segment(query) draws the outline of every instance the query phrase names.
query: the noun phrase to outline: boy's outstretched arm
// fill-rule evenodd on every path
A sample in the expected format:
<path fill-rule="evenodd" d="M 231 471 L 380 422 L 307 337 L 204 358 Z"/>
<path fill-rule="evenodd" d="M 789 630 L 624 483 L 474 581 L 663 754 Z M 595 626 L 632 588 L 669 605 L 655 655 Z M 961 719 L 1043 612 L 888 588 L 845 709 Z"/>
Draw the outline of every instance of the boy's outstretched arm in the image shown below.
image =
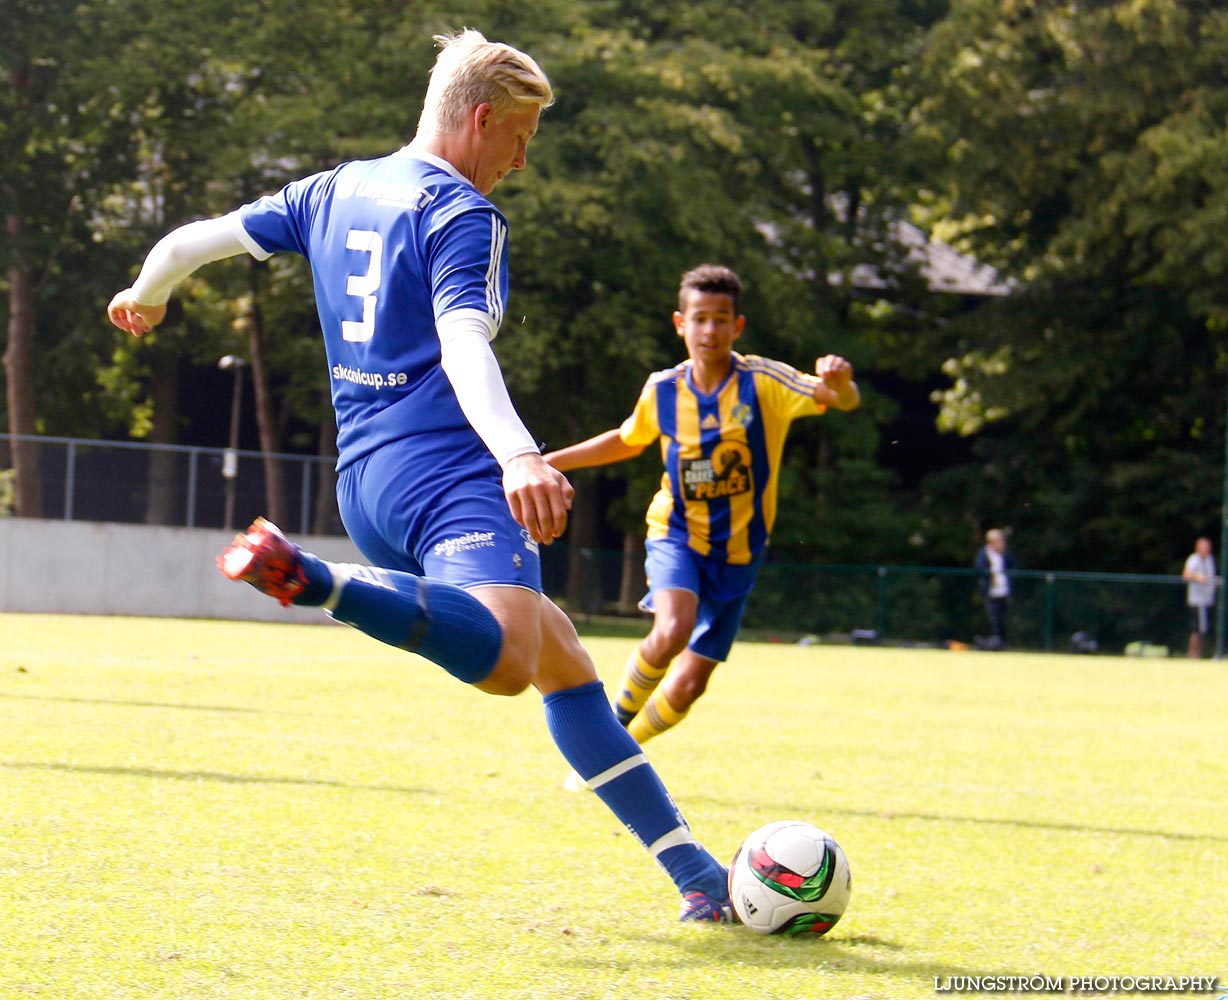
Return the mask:
<path fill-rule="evenodd" d="M 189 223 L 174 230 L 162 238 L 151 250 L 134 285 L 117 293 L 108 305 L 108 315 L 114 326 L 140 337 L 163 321 L 166 314 L 166 304 L 175 285 L 206 263 L 242 254 L 248 249 L 239 235 L 240 224 L 236 213 L 230 215 Z"/>
<path fill-rule="evenodd" d="M 642 453 L 647 445 L 629 445 L 621 438 L 619 429 L 615 428 L 574 445 L 547 453 L 544 457 L 547 462 L 561 473 L 569 470 L 610 464 L 635 457 Z"/>

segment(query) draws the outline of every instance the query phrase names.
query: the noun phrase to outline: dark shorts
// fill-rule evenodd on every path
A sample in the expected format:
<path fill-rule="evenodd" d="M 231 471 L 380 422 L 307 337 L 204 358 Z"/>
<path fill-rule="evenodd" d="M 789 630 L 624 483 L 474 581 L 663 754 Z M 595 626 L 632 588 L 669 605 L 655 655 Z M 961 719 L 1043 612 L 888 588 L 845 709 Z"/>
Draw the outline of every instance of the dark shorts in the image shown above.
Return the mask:
<path fill-rule="evenodd" d="M 1188 605 L 1189 617 L 1189 628 L 1191 633 L 1196 633 L 1207 636 L 1211 631 L 1214 610 L 1214 606 Z"/>
<path fill-rule="evenodd" d="M 512 517 L 503 491 L 500 468 L 485 449 L 441 436 L 425 440 L 407 439 L 385 445 L 338 472 L 337 493 L 342 520 L 351 539 L 372 565 L 412 573 L 467 588 L 485 585 L 513 585 L 541 592 L 541 570 L 538 546 Z"/>
<path fill-rule="evenodd" d="M 726 661 L 740 627 L 742 618 L 762 560 L 761 555 L 746 565 L 733 565 L 703 557 L 683 543 L 668 539 L 646 541 L 646 570 L 649 592 L 639 605 L 645 610 L 654 611 L 653 594 L 662 589 L 680 589 L 695 593 L 699 599 L 696 624 L 687 647 L 700 656 L 718 662 Z"/>

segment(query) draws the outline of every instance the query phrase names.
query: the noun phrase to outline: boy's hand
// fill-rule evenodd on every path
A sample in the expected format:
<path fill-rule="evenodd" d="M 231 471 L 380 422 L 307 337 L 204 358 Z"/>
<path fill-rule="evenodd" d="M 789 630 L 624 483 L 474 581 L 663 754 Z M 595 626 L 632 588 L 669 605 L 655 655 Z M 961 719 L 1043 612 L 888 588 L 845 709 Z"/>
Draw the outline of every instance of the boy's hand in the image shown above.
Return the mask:
<path fill-rule="evenodd" d="M 846 359 L 836 355 L 826 355 L 817 359 L 815 367 L 816 374 L 821 377 L 826 385 L 837 393 L 845 386 L 851 383 L 853 378 L 853 367 Z"/>
<path fill-rule="evenodd" d="M 151 305 L 140 303 L 136 298 L 132 289 L 128 288 L 116 294 L 111 301 L 107 311 L 110 321 L 119 328 L 136 336 L 141 336 L 164 320 L 167 310 L 167 305 Z"/>
<path fill-rule="evenodd" d="M 564 475 L 549 465 L 537 453 L 529 453 L 515 457 L 509 461 L 504 471 L 503 483 L 506 496 L 514 519 L 526 529 L 535 542 L 548 545 L 565 531 L 574 489 Z"/>
<path fill-rule="evenodd" d="M 860 392 L 853 379 L 853 367 L 847 360 L 837 355 L 826 355 L 816 359 L 815 370 L 823 383 L 815 389 L 815 398 L 817 402 L 834 407 L 843 411 L 850 411 L 858 407 L 860 400 Z"/>

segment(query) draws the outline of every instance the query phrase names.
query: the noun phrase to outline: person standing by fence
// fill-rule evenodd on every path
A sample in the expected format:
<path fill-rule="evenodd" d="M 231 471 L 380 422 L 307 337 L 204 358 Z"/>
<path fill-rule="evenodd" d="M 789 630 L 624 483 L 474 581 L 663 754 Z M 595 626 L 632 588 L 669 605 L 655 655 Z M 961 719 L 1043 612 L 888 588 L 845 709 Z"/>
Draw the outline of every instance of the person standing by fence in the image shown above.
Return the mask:
<path fill-rule="evenodd" d="M 1200 659 L 1203 655 L 1205 640 L 1211 630 L 1212 609 L 1216 599 L 1216 572 L 1211 540 L 1205 536 L 1196 540 L 1194 551 L 1185 560 L 1182 576 L 1187 583 L 1187 595 L 1186 602 L 1189 609 L 1190 630 L 1187 654 L 1189 658 Z"/>
<path fill-rule="evenodd" d="M 975 567 L 979 575 L 979 587 L 985 606 L 990 627 L 990 633 L 984 644 L 984 648 L 995 650 L 1004 650 L 1007 644 L 1006 617 L 1010 602 L 1011 590 L 1010 572 L 1014 569 L 1015 563 L 1013 556 L 1007 552 L 1004 531 L 994 528 L 986 532 L 984 546 L 978 551 L 975 561 Z"/>

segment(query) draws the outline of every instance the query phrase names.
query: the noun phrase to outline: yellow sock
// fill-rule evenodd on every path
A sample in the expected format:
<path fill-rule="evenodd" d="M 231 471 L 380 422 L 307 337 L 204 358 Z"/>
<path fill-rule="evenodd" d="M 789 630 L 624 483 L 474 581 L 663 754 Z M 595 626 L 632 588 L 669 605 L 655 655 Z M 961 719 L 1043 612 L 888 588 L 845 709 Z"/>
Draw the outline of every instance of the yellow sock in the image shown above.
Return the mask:
<path fill-rule="evenodd" d="M 661 734 L 681 722 L 688 711 L 679 712 L 671 706 L 662 691 L 656 690 L 650 697 L 628 726 L 628 732 L 638 744 L 643 744 L 653 737 Z"/>
<path fill-rule="evenodd" d="M 640 710 L 653 692 L 668 669 L 668 664 L 664 667 L 658 668 L 648 663 L 642 656 L 638 646 L 627 662 L 620 684 L 620 689 L 614 701 L 615 712 L 621 723 L 626 726 Z"/>

